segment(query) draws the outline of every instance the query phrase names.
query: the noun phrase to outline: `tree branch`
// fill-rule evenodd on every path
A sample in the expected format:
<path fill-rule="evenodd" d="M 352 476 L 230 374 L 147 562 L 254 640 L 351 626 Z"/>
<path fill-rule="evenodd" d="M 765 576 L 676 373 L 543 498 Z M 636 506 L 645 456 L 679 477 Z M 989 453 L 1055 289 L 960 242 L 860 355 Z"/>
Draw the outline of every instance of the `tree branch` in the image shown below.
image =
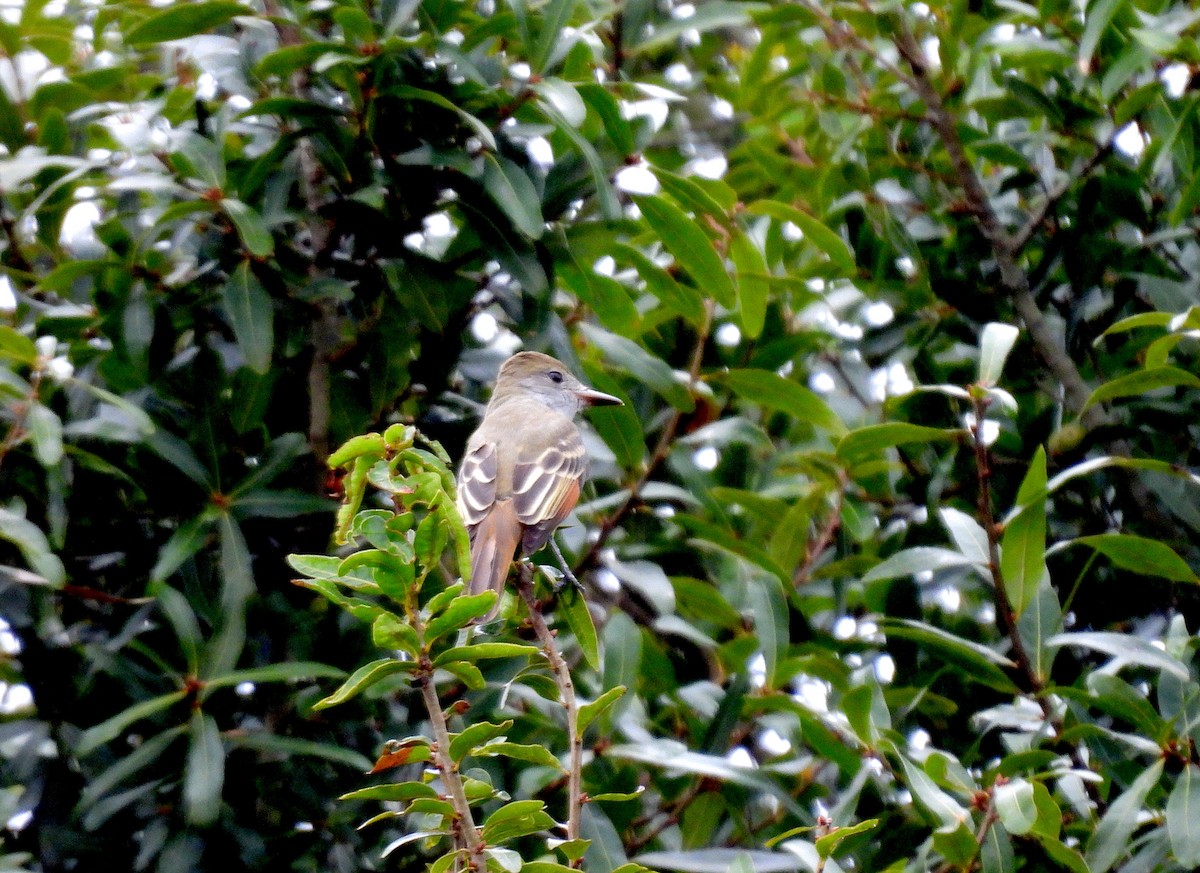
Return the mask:
<path fill-rule="evenodd" d="M 536 598 L 533 583 L 533 567 L 529 562 L 523 561 L 518 564 L 516 588 L 526 605 L 532 627 L 552 668 L 566 716 L 569 750 L 566 840 L 580 839 L 582 800 L 582 737 L 578 729 L 579 707 L 569 667 L 558 650 L 553 634 L 547 625 Z M 574 862 L 572 866 L 578 868 L 580 862 Z"/>
<path fill-rule="evenodd" d="M 992 206 L 990 198 L 972 164 L 958 133 L 955 119 L 947 109 L 929 76 L 930 62 L 902 16 L 897 22 L 893 38 L 895 46 L 913 74 L 909 81 L 927 108 L 930 122 L 946 150 L 969 207 L 990 247 L 998 269 L 1001 289 L 1009 296 L 1039 355 L 1063 389 L 1066 404 L 1090 429 L 1105 424 L 1107 416 L 1099 406 L 1084 408 L 1091 391 L 1086 382 L 1043 316 L 1030 289 L 1028 277 L 1014 255 L 1021 248 L 1013 243 L 1021 239 L 1010 237 Z"/>

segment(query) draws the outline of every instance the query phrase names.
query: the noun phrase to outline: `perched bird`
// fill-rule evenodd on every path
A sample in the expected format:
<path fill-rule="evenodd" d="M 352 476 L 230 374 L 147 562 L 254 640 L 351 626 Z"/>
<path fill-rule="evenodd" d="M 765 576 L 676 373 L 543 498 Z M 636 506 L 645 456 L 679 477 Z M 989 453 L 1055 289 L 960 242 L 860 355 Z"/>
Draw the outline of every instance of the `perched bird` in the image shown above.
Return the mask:
<path fill-rule="evenodd" d="M 458 507 L 470 534 L 472 575 L 470 594 L 491 590 L 501 593 L 519 545 L 522 556 L 532 554 L 546 544 L 557 527 L 576 505 L 588 463 L 580 431 L 573 419 L 582 408 L 592 405 L 621 405 L 620 399 L 584 386 L 560 361 L 543 353 L 524 351 L 507 358 L 500 370 L 493 394 L 478 428 L 469 438 L 458 474 Z M 491 621 L 498 606 L 481 620 Z"/>

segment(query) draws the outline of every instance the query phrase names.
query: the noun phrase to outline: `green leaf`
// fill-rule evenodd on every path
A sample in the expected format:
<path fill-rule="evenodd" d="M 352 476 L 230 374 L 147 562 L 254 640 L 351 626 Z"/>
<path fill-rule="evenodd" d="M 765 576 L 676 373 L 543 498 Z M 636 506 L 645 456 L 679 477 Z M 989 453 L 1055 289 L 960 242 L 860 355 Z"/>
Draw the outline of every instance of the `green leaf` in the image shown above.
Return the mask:
<path fill-rule="evenodd" d="M 959 552 L 939 547 L 913 547 L 896 553 L 869 570 L 863 578 L 864 582 L 910 576 L 923 572 L 934 572 L 945 569 L 968 566 L 978 566 L 975 561 Z"/>
<path fill-rule="evenodd" d="M 25 365 L 31 365 L 35 363 L 38 356 L 36 347 L 33 341 L 12 327 L 5 325 L 0 325 L 0 357 L 5 357 Z"/>
<path fill-rule="evenodd" d="M 226 741 L 233 747 L 259 750 L 274 756 L 303 756 L 321 759 L 350 768 L 360 773 L 369 771 L 372 765 L 370 760 L 355 750 L 332 744 L 300 739 L 294 737 L 263 732 L 247 733 L 238 732 L 226 737 Z"/>
<path fill-rule="evenodd" d="M 1046 641 L 1046 645 L 1052 647 L 1077 646 L 1107 654 L 1124 662 L 1162 670 L 1184 681 L 1189 681 L 1189 673 L 1185 665 L 1145 640 L 1128 634 L 1095 631 L 1097 632 L 1073 632 L 1057 634 Z"/>
<path fill-rule="evenodd" d="M 493 742 L 481 746 L 474 750 L 473 754 L 478 757 L 491 756 L 503 756 L 541 766 L 549 767 L 560 772 L 566 772 L 562 765 L 550 750 L 543 746 L 534 744 L 521 744 L 509 742 Z"/>
<path fill-rule="evenodd" d="M 617 685 L 604 692 L 592 702 L 580 706 L 578 718 L 578 729 L 581 735 L 596 718 L 625 694 L 628 689 L 623 685 Z"/>
<path fill-rule="evenodd" d="M 588 665 L 594 670 L 599 670 L 601 666 L 598 638 L 586 599 L 580 593 L 573 591 L 564 591 L 558 599 L 558 613 L 563 617 L 575 638 Z"/>
<path fill-rule="evenodd" d="M 1062 869 L 1074 873 L 1093 873 L 1077 849 L 1068 847 L 1056 838 L 1051 838 L 1040 835 L 1035 835 L 1049 858 Z"/>
<path fill-rule="evenodd" d="M 213 519 L 207 512 L 186 522 L 175 531 L 161 549 L 150 576 L 152 582 L 159 582 L 168 578 L 181 566 L 207 544 L 212 534 Z"/>
<path fill-rule="evenodd" d="M 621 611 L 613 614 L 603 629 L 603 659 L 602 684 L 607 694 L 617 687 L 636 688 L 642 655 L 642 640 L 641 633 L 636 624 Z M 610 721 L 606 713 L 605 724 Z M 599 707 L 596 712 L 602 711 L 605 707 Z M 611 702 L 616 702 L 619 696 Z"/>
<path fill-rule="evenodd" d="M 1023 835 L 1032 831 L 1038 817 L 1038 811 L 1034 795 L 1034 784 L 1022 779 L 1013 779 L 994 788 L 993 797 L 997 814 L 1008 832 L 1015 835 Z"/>
<path fill-rule="evenodd" d="M 486 614 L 496 604 L 497 594 L 493 591 L 486 591 L 476 595 L 459 595 L 445 611 L 427 623 L 424 637 L 427 646 L 446 634 L 462 628 L 472 621 Z"/>
<path fill-rule="evenodd" d="M 587 267 L 574 263 L 561 265 L 558 276 L 580 301 L 593 309 L 601 323 L 619 334 L 633 334 L 641 318 L 627 288 L 622 283 L 611 277 L 599 274 Z"/>
<path fill-rule="evenodd" d="M 1104 331 L 1101 337 L 1146 327 L 1167 328 L 1175 317 L 1173 313 L 1156 311 L 1137 314 L 1117 321 Z M 1097 344 L 1101 338 L 1097 338 Z"/>
<path fill-rule="evenodd" d="M 1092 0 L 1087 5 L 1084 29 L 1078 46 L 1078 56 L 1081 67 L 1086 69 L 1104 33 L 1119 11 L 1129 0 Z M 1094 873 L 1102 873 L 1102 871 L 1094 871 Z"/>
<path fill-rule="evenodd" d="M 1053 839 L 1058 839 L 1063 823 L 1063 813 L 1043 782 L 1033 782 L 1034 803 L 1037 810 L 1037 816 L 1032 831 L 1035 836 Z"/>
<path fill-rule="evenodd" d="M 1087 399 L 1081 412 L 1096 404 L 1120 398 L 1142 395 L 1159 389 L 1177 387 L 1200 388 L 1200 377 L 1188 372 L 1172 366 L 1161 366 L 1132 372 L 1116 378 L 1100 386 Z"/>
<path fill-rule="evenodd" d="M 809 389 L 772 371 L 752 369 L 733 369 L 724 374 L 721 380 L 742 399 L 768 408 L 786 413 L 796 420 L 805 422 L 839 436 L 846 431 L 842 421 L 819 396 Z"/>
<path fill-rule="evenodd" d="M 272 255 L 274 250 L 274 241 L 271 231 L 259 213 L 240 200 L 226 198 L 221 201 L 221 208 L 233 223 L 247 251 L 256 258 L 266 258 Z"/>
<path fill-rule="evenodd" d="M 259 667 L 230 672 L 207 680 L 205 684 L 205 691 L 239 684 L 243 682 L 259 683 L 270 682 L 288 682 L 321 678 L 343 678 L 346 672 L 334 666 L 316 662 L 280 662 Z"/>
<path fill-rule="evenodd" d="M 656 357 L 633 341 L 584 322 L 579 326 L 590 343 L 598 347 L 613 365 L 629 373 L 647 385 L 675 408 L 685 412 L 693 411 L 695 404 L 686 384 L 678 379 L 670 366 L 660 358 Z"/>
<path fill-rule="evenodd" d="M 369 433 L 356 436 L 349 439 L 330 455 L 326 462 L 330 469 L 341 467 L 360 457 L 375 455 L 382 456 L 386 450 L 386 446 L 383 435 L 376 433 Z"/>
<path fill-rule="evenodd" d="M 938 832 L 950 833 L 956 830 L 965 822 L 970 822 L 969 812 L 950 795 L 937 786 L 934 782 L 921 768 L 900 755 L 904 777 L 903 781 L 912 793 L 915 799 L 938 823 Z"/>
<path fill-rule="evenodd" d="M 102 772 L 92 777 L 83 788 L 76 809 L 78 811 L 86 810 L 96 804 L 98 800 L 119 784 L 140 771 L 159 762 L 160 758 L 187 729 L 187 725 L 178 725 L 146 739 L 130 752 Z"/>
<path fill-rule="evenodd" d="M 1129 534 L 1108 533 L 1077 538 L 1070 543 L 1090 546 L 1107 557 L 1118 567 L 1143 575 L 1160 577 L 1175 581 L 1196 583 L 1200 581 L 1187 563 L 1171 547 L 1160 541 Z"/>
<path fill-rule="evenodd" d="M 130 45 L 138 46 L 180 39 L 214 30 L 239 15 L 254 15 L 252 10 L 240 4 L 228 2 L 201 2 L 195 3 L 174 4 L 141 20 L 127 31 L 125 38 Z"/>
<path fill-rule="evenodd" d="M 203 828 L 212 825 L 219 816 L 225 773 L 225 755 L 219 731 L 214 718 L 197 709 L 193 714 L 191 722 L 191 741 L 186 761 L 183 783 L 183 796 L 185 817 L 189 825 Z"/>
<path fill-rule="evenodd" d="M 338 799 L 343 801 L 352 800 L 371 800 L 389 802 L 403 802 L 421 798 L 434 798 L 438 797 L 437 791 L 430 785 L 418 782 L 409 781 L 405 782 L 372 786 L 360 789 L 341 795 Z"/>
<path fill-rule="evenodd" d="M 540 239 L 545 229 L 541 209 L 541 198 L 528 175 L 512 161 L 489 153 L 484 155 L 483 188 L 522 234 L 531 239 Z"/>
<path fill-rule="evenodd" d="M 359 668 L 332 694 L 314 704 L 312 709 L 319 710 L 339 704 L 351 699 L 385 678 L 402 673 L 411 673 L 416 671 L 416 662 L 402 661 L 392 658 L 386 658 L 371 662 Z"/>
<path fill-rule="evenodd" d="M 978 380 L 980 384 L 990 386 L 998 384 L 1007 358 L 1020 333 L 1015 326 L 993 322 L 985 326 L 980 339 L 980 353 L 978 369 Z"/>
<path fill-rule="evenodd" d="M 1167 830 L 1173 854 L 1178 862 L 1185 868 L 1200 868 L 1200 767 L 1194 764 L 1188 764 L 1179 776 L 1167 802 L 1165 813 Z"/>
<path fill-rule="evenodd" d="M 1157 786 L 1163 771 L 1163 760 L 1157 760 L 1138 777 L 1116 800 L 1111 802 L 1088 842 L 1085 858 L 1090 873 L 1105 873 L 1130 851 L 1130 838 L 1137 827 L 1148 793 Z"/>
<path fill-rule="evenodd" d="M 736 292 L 721 257 L 714 248 L 713 244 L 699 226 L 678 207 L 664 198 L 654 195 L 641 195 L 633 198 L 650 226 L 661 239 L 667 249 L 697 285 L 701 287 L 721 305 L 732 310 L 736 304 Z"/>
<path fill-rule="evenodd" d="M 653 171 L 664 191 L 677 201 L 685 210 L 689 210 L 697 216 L 710 216 L 723 225 L 729 225 L 728 209 L 718 201 L 702 187 L 698 179 L 684 177 L 660 167 L 655 167 Z"/>
<path fill-rule="evenodd" d="M 174 589 L 161 584 L 153 591 L 158 605 L 171 624 L 185 657 L 190 675 L 198 673 L 199 651 L 202 641 L 200 626 L 195 614 L 184 595 Z"/>
<path fill-rule="evenodd" d="M 790 637 L 786 596 L 779 578 L 760 573 L 748 574 L 743 563 L 738 570 L 747 575 L 745 590 L 748 604 L 751 608 L 755 624 L 754 628 L 766 663 L 765 690 L 774 690 L 776 686 L 776 669 L 787 653 Z"/>
<path fill-rule="evenodd" d="M 945 630 L 915 620 L 885 618 L 880 621 L 880 626 L 887 636 L 920 643 L 923 650 L 947 663 L 962 667 L 961 678 L 968 680 L 974 680 L 1005 693 L 1016 693 L 1018 689 L 1001 668 L 1014 669 L 1016 665 L 1009 659 L 984 645 L 955 635 Z"/>
<path fill-rule="evenodd" d="M 473 723 L 451 739 L 449 750 L 452 760 L 459 762 L 477 746 L 481 746 L 502 735 L 514 725 L 511 719 L 498 724 L 483 721 Z"/>
<path fill-rule="evenodd" d="M 239 346 L 249 368 L 258 374 L 265 374 L 270 367 L 274 348 L 274 315 L 272 299 L 250 269 L 250 262 L 244 261 L 235 270 L 223 288 L 223 304 Z"/>
<path fill-rule="evenodd" d="M 737 272 L 737 304 L 744 335 L 750 339 L 757 339 L 762 332 L 771 291 L 770 280 L 771 274 L 765 259 L 755 243 L 744 233 L 739 232 L 734 234 L 729 243 L 729 254 Z"/>
<path fill-rule="evenodd" d="M 40 464 L 45 467 L 53 467 L 61 461 L 63 456 L 63 432 L 61 420 L 54 412 L 41 403 L 34 401 L 28 407 L 25 424 L 32 441 L 34 454 Z"/>
<path fill-rule="evenodd" d="M 830 833 L 816 839 L 815 844 L 819 857 L 823 859 L 828 859 L 836 852 L 839 845 L 847 838 L 876 828 L 879 824 L 879 819 L 868 819 L 851 826 L 841 827 L 835 827 Z"/>
<path fill-rule="evenodd" d="M 185 698 L 187 691 L 180 690 L 143 701 L 128 708 L 99 724 L 85 730 L 75 747 L 75 754 L 81 757 L 85 756 L 100 746 L 114 739 L 133 723 L 167 709 Z"/>
<path fill-rule="evenodd" d="M 854 255 L 841 236 L 814 217 L 791 205 L 771 200 L 761 200 L 748 205 L 746 212 L 755 215 L 766 215 L 782 222 L 790 222 L 795 225 L 802 231 L 804 238 L 829 258 L 831 263 L 842 275 L 854 275 L 857 269 Z"/>
<path fill-rule="evenodd" d="M 1044 501 L 1038 501 L 1031 496 L 1045 493 L 1047 482 L 1045 448 L 1039 447 L 1019 490 L 1017 501 L 1023 505 L 1029 502 L 1024 512 L 1006 525 L 1002 536 L 1000 568 L 1005 588 L 1015 614 L 1018 618 L 1037 595 L 1038 587 L 1047 572 L 1045 558 L 1047 521 Z"/>
<path fill-rule="evenodd" d="M 66 583 L 66 571 L 61 559 L 51 551 L 50 543 L 43 530 L 22 515 L 8 508 L 0 507 L 0 538 L 15 545 L 32 570 L 43 578 L 51 587 L 60 587 Z"/>
<path fill-rule="evenodd" d="M 841 439 L 837 447 L 837 455 L 851 464 L 871 457 L 887 448 L 914 443 L 926 443 L 934 441 L 948 441 L 961 438 L 964 432 L 958 428 L 943 429 L 912 424 L 905 422 L 889 422 L 855 429 Z"/>
<path fill-rule="evenodd" d="M 557 824 L 544 810 L 544 802 L 535 800 L 517 800 L 509 803 L 492 813 L 486 821 L 480 835 L 484 842 L 492 846 L 525 836 L 554 828 Z M 522 863 L 518 855 L 515 860 L 518 871 Z"/>
<path fill-rule="evenodd" d="M 612 254 L 618 261 L 632 264 L 645 284 L 645 290 L 656 298 L 668 309 L 683 317 L 696 326 L 702 325 L 705 320 L 704 298 L 698 290 L 689 285 L 677 283 L 667 270 L 660 266 L 638 249 L 627 244 L 619 243 L 612 249 Z"/>
<path fill-rule="evenodd" d="M 434 666 L 439 667 L 455 661 L 463 661 L 471 663 L 481 660 L 517 657 L 527 657 L 538 654 L 540 650 L 537 647 L 523 644 L 502 642 L 478 642 L 471 644 L 449 649 L 441 653 L 434 661 Z"/>

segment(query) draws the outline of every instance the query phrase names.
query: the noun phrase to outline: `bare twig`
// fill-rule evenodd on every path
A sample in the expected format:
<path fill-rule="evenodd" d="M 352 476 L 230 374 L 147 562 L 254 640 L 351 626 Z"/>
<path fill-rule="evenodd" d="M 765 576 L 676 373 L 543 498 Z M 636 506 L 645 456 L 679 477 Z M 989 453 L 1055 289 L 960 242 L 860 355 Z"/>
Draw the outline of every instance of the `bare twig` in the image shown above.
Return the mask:
<path fill-rule="evenodd" d="M 536 598 L 533 583 L 533 568 L 531 564 L 523 561 L 518 564 L 516 588 L 527 607 L 530 622 L 553 671 L 565 712 L 569 747 L 566 836 L 567 840 L 576 840 L 580 838 L 582 806 L 582 737 L 578 728 L 579 707 L 569 667 L 559 651 L 553 634 L 547 625 Z M 580 862 L 574 862 L 571 866 L 578 867 Z"/>
<path fill-rule="evenodd" d="M 839 471 L 839 486 L 837 490 L 835 502 L 827 518 L 814 539 L 807 544 L 805 557 L 792 576 L 792 586 L 798 588 L 808 583 L 817 561 L 831 542 L 841 523 L 841 516 L 847 484 L 847 476 L 845 471 Z"/>

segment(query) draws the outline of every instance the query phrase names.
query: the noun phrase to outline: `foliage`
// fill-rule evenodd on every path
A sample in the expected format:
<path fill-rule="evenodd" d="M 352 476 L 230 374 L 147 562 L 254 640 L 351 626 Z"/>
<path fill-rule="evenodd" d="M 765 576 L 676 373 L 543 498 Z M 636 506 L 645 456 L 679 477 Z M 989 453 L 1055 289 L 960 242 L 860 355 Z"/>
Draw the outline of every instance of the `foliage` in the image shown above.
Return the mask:
<path fill-rule="evenodd" d="M 3 864 L 32 868 L 384 870 L 432 860 L 461 817 L 422 775 L 423 754 L 475 804 L 496 870 L 574 863 L 605 873 L 631 861 L 666 870 L 968 869 L 1187 870 L 1199 866 L 1196 643 L 1197 493 L 1197 16 L 1187 3 L 757 3 L 438 2 L 86 3 L 28 3 L 0 25 L 0 229 L 1 561 L 4 815 L 15 833 Z M 589 598 L 542 598 L 557 643 L 546 646 L 527 598 L 489 636 L 460 630 L 474 607 L 436 563 L 446 544 L 462 548 L 441 441 L 456 453 L 501 356 L 520 342 L 555 353 L 627 406 L 591 414 L 594 490 L 562 537 Z M 296 564 L 323 597 L 288 583 L 285 554 L 323 552 L 333 529 L 372 548 Z M 370 788 L 360 774 L 381 751 L 405 767 Z M 381 799 L 402 803 L 359 832 Z M 564 670 L 579 701 L 572 730 Z M 327 491 L 350 497 L 335 520 Z M 442 619 L 445 636 L 409 635 Z"/>

